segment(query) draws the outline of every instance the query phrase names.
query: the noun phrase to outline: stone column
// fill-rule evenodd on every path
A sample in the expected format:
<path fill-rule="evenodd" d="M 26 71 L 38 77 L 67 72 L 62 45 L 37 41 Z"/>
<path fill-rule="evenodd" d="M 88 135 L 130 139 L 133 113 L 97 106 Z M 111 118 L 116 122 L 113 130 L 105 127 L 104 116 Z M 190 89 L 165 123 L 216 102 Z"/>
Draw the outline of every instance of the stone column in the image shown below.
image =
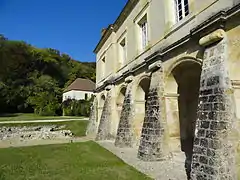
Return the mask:
<path fill-rule="evenodd" d="M 115 142 L 115 146 L 120 147 L 132 147 L 133 145 L 133 140 L 132 123 L 134 111 L 134 101 L 132 95 L 133 77 L 131 76 L 127 78 L 126 77 L 125 82 L 128 83 L 125 95 L 121 113 L 120 118 L 119 124 L 117 132 L 117 136 Z"/>
<path fill-rule="evenodd" d="M 97 97 L 95 96 L 90 109 L 90 113 L 89 122 L 86 133 L 87 136 L 95 136 L 97 133 L 97 117 L 98 119 L 97 115 L 98 115 L 97 109 L 98 111 L 98 106 Z"/>
<path fill-rule="evenodd" d="M 111 86 L 107 86 L 106 88 L 107 92 L 106 98 L 104 104 L 102 112 L 98 129 L 98 131 L 97 135 L 96 140 L 107 140 L 111 138 L 111 132 L 110 134 L 111 128 L 111 123 L 112 111 L 111 107 L 112 95 L 111 89 L 113 88 Z"/>
<path fill-rule="evenodd" d="M 193 180 L 204 179 L 218 179 L 237 180 L 235 165 L 235 150 L 231 133 L 233 132 L 234 112 L 232 94 L 232 88 L 229 76 L 227 63 L 228 59 L 227 40 L 226 33 L 220 29 L 202 38 L 199 42 L 205 49 L 201 77 L 199 98 L 198 113 L 197 117 L 193 152 L 192 169 L 191 175 Z"/>
<path fill-rule="evenodd" d="M 161 61 L 149 66 L 149 68 L 152 71 L 150 87 L 147 100 L 145 117 L 143 125 L 141 137 L 140 144 L 138 152 L 138 158 L 147 161 L 154 161 L 163 159 L 165 156 L 167 146 L 165 142 L 166 134 L 165 130 L 166 124 L 164 120 L 164 105 L 163 98 L 164 88 L 163 71 L 161 67 Z"/>

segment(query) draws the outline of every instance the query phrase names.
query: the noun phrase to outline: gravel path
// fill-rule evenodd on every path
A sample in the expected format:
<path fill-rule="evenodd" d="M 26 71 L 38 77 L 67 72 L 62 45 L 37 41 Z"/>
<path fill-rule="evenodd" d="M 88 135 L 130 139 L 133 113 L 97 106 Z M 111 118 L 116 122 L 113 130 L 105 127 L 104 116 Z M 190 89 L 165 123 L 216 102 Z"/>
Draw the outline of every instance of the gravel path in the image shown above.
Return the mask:
<path fill-rule="evenodd" d="M 115 147 L 113 142 L 111 141 L 98 141 L 97 143 L 111 152 L 120 158 L 126 163 L 132 166 L 141 172 L 148 175 L 149 176 L 154 179 L 159 180 L 186 180 L 187 178 L 185 174 L 184 163 L 184 154 L 181 152 L 174 153 L 172 159 L 163 161 L 153 162 L 146 162 L 142 161 L 137 158 L 137 149 L 135 148 L 119 148 Z"/>

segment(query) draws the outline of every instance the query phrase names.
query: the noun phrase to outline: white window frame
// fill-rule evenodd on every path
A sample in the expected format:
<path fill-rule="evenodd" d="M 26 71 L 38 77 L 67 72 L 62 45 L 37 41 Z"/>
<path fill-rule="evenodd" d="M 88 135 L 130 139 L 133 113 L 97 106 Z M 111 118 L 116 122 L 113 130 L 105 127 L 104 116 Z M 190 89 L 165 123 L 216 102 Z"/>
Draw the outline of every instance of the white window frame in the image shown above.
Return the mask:
<path fill-rule="evenodd" d="M 189 0 L 173 0 L 175 1 L 176 17 L 176 21 L 178 22 L 185 18 L 188 14 L 189 16 Z"/>
<path fill-rule="evenodd" d="M 120 57 L 119 55 L 121 65 L 124 65 L 126 63 L 127 59 L 127 44 L 126 37 L 124 37 L 119 44 L 119 53 Z"/>
<path fill-rule="evenodd" d="M 145 14 L 142 19 L 138 22 L 140 38 L 140 50 L 144 50 L 147 46 L 149 42 L 148 24 L 147 18 L 147 14 Z"/>

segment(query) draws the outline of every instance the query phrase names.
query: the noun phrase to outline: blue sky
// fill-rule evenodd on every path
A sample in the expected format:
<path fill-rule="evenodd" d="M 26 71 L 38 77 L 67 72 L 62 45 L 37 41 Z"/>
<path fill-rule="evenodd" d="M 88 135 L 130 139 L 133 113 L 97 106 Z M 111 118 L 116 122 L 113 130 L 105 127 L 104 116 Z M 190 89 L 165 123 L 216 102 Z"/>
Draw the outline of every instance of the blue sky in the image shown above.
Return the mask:
<path fill-rule="evenodd" d="M 114 22 L 117 17 L 128 0 L 51 0 L 0 0 L 0 34 L 4 34 L 7 38 L 15 40 L 23 40 L 37 47 L 43 48 L 48 47 L 60 50 L 60 51 L 68 54 L 76 60 L 85 61 L 95 61 L 95 54 L 92 52 L 100 38 L 100 32 L 103 27 L 105 27 Z"/>

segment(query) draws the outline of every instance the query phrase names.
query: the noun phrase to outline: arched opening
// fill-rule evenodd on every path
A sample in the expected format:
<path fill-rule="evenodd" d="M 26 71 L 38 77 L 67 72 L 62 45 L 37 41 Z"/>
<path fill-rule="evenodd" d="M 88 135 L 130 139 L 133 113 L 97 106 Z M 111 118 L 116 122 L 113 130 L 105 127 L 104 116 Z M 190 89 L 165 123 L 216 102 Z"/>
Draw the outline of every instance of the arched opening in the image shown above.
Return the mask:
<path fill-rule="evenodd" d="M 103 108 L 105 102 L 105 98 L 106 99 L 104 94 L 102 94 L 100 98 L 99 105 L 98 110 L 99 108 L 98 113 L 98 119 L 100 120 Z"/>
<path fill-rule="evenodd" d="M 178 151 L 180 150 L 185 153 L 186 156 L 185 167 L 188 175 L 191 168 L 191 164 L 193 145 L 195 126 L 197 115 L 197 111 L 199 92 L 200 84 L 201 66 L 198 62 L 191 60 L 187 61 L 184 61 L 179 64 L 173 69 L 171 73 L 168 77 L 166 87 L 165 86 L 166 94 L 166 113 L 169 132 L 170 140 L 170 144 L 172 151 Z M 176 146 L 176 139 L 180 139 L 178 142 L 180 149 Z"/>
<path fill-rule="evenodd" d="M 120 118 L 121 113 L 124 100 L 126 91 L 126 87 L 122 87 L 117 97 L 116 102 L 116 107 L 117 109 L 118 121 Z"/>
<path fill-rule="evenodd" d="M 105 100 L 105 96 L 106 95 L 102 94 L 99 102 L 99 107 L 103 108 Z"/>
<path fill-rule="evenodd" d="M 148 77 L 144 77 L 139 83 L 136 89 L 135 100 L 134 98 L 135 104 L 135 112 L 133 124 L 133 129 L 134 141 L 136 146 L 139 146 L 140 142 L 141 133 L 144 119 L 145 115 L 146 102 L 149 90 L 150 84 L 150 78 Z"/>

